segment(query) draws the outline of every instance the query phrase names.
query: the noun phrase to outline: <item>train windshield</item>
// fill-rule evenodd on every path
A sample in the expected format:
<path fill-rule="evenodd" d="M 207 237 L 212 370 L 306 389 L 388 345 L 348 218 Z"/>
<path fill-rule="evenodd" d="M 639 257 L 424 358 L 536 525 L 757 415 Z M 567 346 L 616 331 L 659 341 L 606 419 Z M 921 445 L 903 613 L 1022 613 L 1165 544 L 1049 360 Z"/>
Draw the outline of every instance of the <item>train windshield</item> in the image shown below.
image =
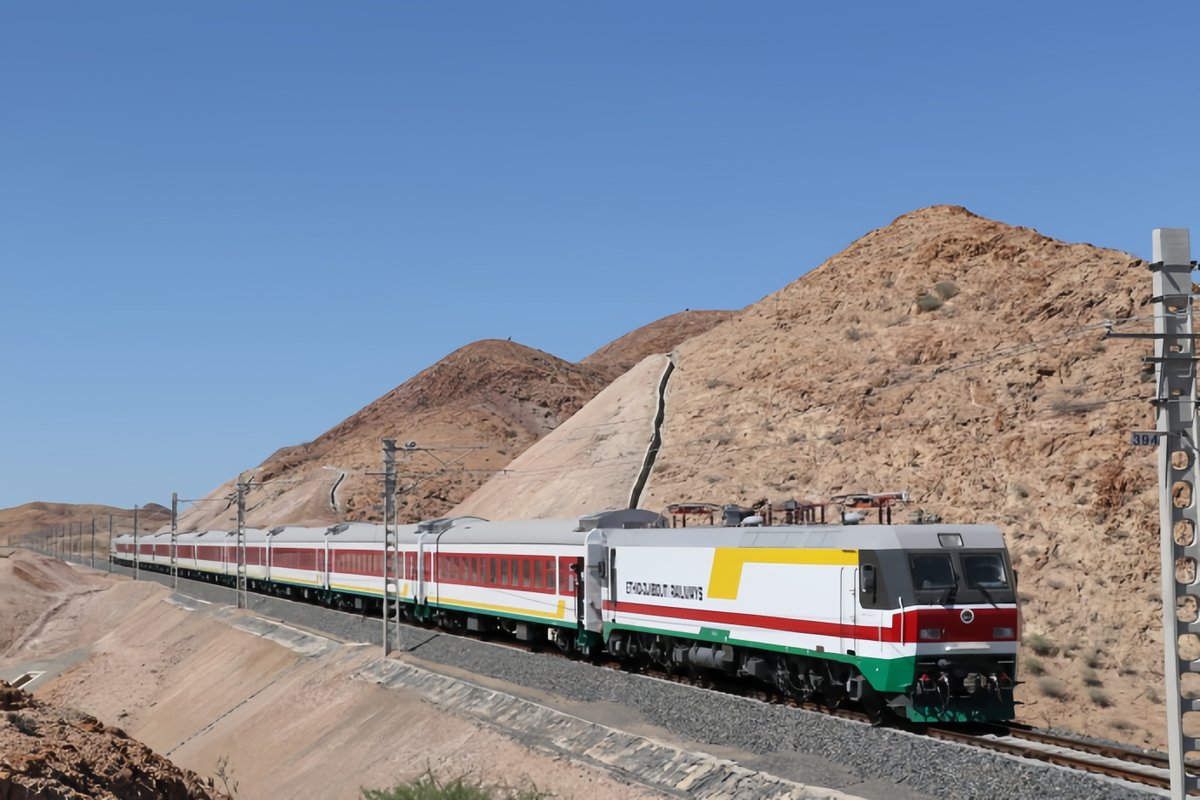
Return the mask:
<path fill-rule="evenodd" d="M 988 590 L 1009 589 L 1009 583 L 1003 561 L 999 554 L 989 553 L 985 554 L 963 554 L 961 558 L 967 584 L 971 588 Z"/>
<path fill-rule="evenodd" d="M 956 587 L 956 579 L 949 555 L 939 553 L 937 554 L 914 554 L 910 556 L 910 561 L 914 587 L 918 590 L 927 590 L 950 589 Z"/>

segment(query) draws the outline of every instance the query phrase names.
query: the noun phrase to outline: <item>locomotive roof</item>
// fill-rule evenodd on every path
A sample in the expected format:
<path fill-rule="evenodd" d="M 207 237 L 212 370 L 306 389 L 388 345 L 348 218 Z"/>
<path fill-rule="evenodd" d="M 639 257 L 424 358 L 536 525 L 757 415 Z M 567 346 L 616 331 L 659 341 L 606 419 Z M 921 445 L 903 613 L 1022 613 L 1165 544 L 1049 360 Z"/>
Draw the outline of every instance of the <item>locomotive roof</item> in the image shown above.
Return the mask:
<path fill-rule="evenodd" d="M 608 531 L 607 538 L 608 543 L 623 546 L 661 546 L 799 548 L 835 548 L 881 550 L 898 549 L 938 549 L 944 546 L 938 534 L 959 534 L 964 548 L 1004 548 L 1004 540 L 998 528 L 987 525 L 924 524 L 920 525 L 832 525 L 719 528 L 698 527 L 629 531 Z"/>

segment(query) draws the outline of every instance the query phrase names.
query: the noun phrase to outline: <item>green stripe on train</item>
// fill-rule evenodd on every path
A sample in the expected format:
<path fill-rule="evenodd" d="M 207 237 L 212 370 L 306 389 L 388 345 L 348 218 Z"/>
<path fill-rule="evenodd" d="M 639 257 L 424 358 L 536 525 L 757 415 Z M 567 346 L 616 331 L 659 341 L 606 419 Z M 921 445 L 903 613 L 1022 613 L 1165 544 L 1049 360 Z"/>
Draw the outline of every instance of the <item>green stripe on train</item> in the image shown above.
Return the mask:
<path fill-rule="evenodd" d="M 628 630 L 699 641 L 733 645 L 771 652 L 776 652 L 850 664 L 854 665 L 876 691 L 883 693 L 906 693 L 912 684 L 916 663 L 915 656 L 898 657 L 891 659 L 875 658 L 758 642 L 731 638 L 728 630 L 702 627 L 698 634 L 688 634 L 677 631 L 619 623 L 605 623 L 605 640 L 615 630 Z"/>

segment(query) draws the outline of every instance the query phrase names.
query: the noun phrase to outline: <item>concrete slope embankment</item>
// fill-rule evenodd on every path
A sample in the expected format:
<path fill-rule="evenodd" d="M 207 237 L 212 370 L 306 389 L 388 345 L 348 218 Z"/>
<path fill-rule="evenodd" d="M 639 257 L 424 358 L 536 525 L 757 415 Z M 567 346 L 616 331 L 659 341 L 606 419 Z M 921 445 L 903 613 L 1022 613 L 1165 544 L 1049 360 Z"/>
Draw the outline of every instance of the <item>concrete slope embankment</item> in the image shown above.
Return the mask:
<path fill-rule="evenodd" d="M 178 597 L 167 603 L 168 591 L 152 584 L 120 581 L 100 602 L 74 612 L 74 622 L 91 628 L 88 657 L 38 690 L 39 696 L 80 709 L 121 728 L 180 765 L 211 777 L 221 770 L 241 797 L 358 798 L 361 786 L 389 786 L 430 769 L 443 777 L 471 773 L 489 781 L 520 785 L 530 782 L 559 796 L 579 796 L 594 789 L 604 796 L 651 798 L 661 795 L 587 765 L 544 755 L 469 718 L 432 707 L 417 692 L 392 690 L 354 677 L 379 656 L 374 648 L 342 643 L 216 604 Z M 102 636 L 94 627 L 106 619 L 108 626 Z"/>
<path fill-rule="evenodd" d="M 572 417 L 525 452 L 453 510 L 453 514 L 472 514 L 491 519 L 566 517 L 628 506 L 632 487 L 638 482 L 646 461 L 647 449 L 653 438 L 663 375 L 669 363 L 666 355 L 649 356 L 602 391 Z"/>

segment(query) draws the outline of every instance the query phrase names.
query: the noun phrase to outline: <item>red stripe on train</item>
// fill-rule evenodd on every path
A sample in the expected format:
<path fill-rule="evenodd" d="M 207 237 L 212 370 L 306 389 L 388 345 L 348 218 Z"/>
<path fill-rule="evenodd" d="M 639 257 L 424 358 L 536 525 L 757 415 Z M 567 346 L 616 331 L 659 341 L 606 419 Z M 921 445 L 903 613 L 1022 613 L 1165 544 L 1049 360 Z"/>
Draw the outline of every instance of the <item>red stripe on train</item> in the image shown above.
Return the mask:
<path fill-rule="evenodd" d="M 962 608 L 911 609 L 893 617 L 893 625 L 888 627 L 867 626 L 836 622 L 827 622 L 733 612 L 683 608 L 637 603 L 605 601 L 605 610 L 644 615 L 666 617 L 701 623 L 711 623 L 826 636 L 905 644 L 947 642 L 1014 641 L 1017 635 L 1017 608 L 971 608 L 973 618 L 970 623 L 962 621 Z M 918 640 L 921 629 L 938 629 L 941 637 L 935 640 Z M 1013 632 L 1010 636 L 995 636 L 995 628 L 1008 628 Z"/>

